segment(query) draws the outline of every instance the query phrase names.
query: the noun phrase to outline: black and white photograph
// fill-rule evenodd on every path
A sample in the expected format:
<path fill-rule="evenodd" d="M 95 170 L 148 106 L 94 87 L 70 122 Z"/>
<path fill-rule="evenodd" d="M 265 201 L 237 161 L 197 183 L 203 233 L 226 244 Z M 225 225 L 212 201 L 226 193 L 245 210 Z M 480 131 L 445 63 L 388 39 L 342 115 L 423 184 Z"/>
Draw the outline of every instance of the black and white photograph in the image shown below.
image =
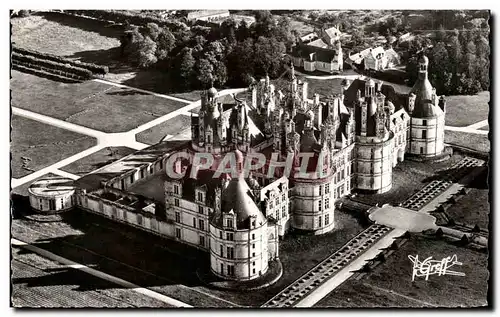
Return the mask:
<path fill-rule="evenodd" d="M 452 9 L 445 9 L 224 9 L 28 9 L 10 10 L 9 90 L 10 94 L 10 261 L 10 307 L 20 311 L 27 308 L 237 308 L 241 309 L 322 308 L 492 308 L 492 235 L 492 129 L 492 12 L 487 9 Z"/>

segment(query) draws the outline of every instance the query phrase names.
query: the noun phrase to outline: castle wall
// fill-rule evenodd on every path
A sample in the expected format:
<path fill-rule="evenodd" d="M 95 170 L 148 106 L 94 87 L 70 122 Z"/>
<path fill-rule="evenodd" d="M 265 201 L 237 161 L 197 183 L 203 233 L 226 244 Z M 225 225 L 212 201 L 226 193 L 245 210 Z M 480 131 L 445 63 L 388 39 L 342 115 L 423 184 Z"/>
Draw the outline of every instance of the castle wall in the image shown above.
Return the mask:
<path fill-rule="evenodd" d="M 416 155 L 427 157 L 430 157 L 438 155 L 442 153 L 444 149 L 444 135 L 445 117 L 443 113 L 433 118 L 411 118 L 411 124 L 409 148 L 409 153 Z"/>
<path fill-rule="evenodd" d="M 357 140 L 355 148 L 356 157 L 355 162 L 355 187 L 359 190 L 381 193 L 388 191 L 392 185 L 392 167 L 393 163 L 392 156 L 394 139 L 392 133 L 391 133 L 389 138 L 384 141 L 375 142 L 369 138 L 357 137 Z"/>
<path fill-rule="evenodd" d="M 266 223 L 260 227 L 248 230 L 226 230 L 218 228 L 210 223 L 210 253 L 211 269 L 214 274 L 223 278 L 237 280 L 248 280 L 256 278 L 267 272 L 268 268 L 269 255 L 268 248 L 268 227 Z M 232 239 L 228 239 L 228 234 L 232 234 Z"/>

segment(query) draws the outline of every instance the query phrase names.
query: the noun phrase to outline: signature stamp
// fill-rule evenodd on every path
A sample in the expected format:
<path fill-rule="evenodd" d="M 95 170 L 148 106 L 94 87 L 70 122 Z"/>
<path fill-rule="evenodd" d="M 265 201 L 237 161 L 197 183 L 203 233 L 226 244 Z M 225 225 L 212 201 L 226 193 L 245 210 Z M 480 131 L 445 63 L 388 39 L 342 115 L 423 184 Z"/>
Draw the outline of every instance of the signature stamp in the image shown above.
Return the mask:
<path fill-rule="evenodd" d="M 423 260 L 424 261 L 419 261 L 418 255 L 413 256 L 409 254 L 408 258 L 413 264 L 412 277 L 412 281 L 414 281 L 416 277 L 424 277 L 427 281 L 430 275 L 436 275 L 441 276 L 446 275 L 465 276 L 465 273 L 450 270 L 448 269 L 456 265 L 462 265 L 462 262 L 459 262 L 456 255 L 446 257 L 440 260 L 432 260 L 433 257 L 429 257 Z"/>

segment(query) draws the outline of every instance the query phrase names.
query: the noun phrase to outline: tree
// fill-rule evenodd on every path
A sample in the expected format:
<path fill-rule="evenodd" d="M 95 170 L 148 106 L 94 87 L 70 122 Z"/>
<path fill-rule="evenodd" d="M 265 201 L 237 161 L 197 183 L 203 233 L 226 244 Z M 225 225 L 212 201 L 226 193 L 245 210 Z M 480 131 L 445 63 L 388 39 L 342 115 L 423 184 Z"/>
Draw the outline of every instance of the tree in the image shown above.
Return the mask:
<path fill-rule="evenodd" d="M 158 60 L 155 54 L 157 46 L 155 42 L 150 38 L 149 37 L 145 37 L 143 41 L 139 43 L 138 60 L 138 66 L 142 68 L 148 68 L 155 64 Z"/>
<path fill-rule="evenodd" d="M 201 85 L 201 87 L 208 88 L 213 84 L 214 77 L 213 75 L 214 69 L 211 63 L 207 59 L 201 58 L 196 63 L 196 77 L 199 82 Z"/>
<path fill-rule="evenodd" d="M 261 76 L 267 74 L 271 77 L 276 77 L 282 66 L 282 59 L 286 51 L 284 43 L 280 42 L 273 38 L 267 38 L 260 36 L 255 44 L 254 52 L 255 50 L 255 73 Z"/>
<path fill-rule="evenodd" d="M 192 54 L 192 49 L 187 47 L 186 47 L 180 51 L 178 55 L 177 55 L 173 64 L 174 75 L 177 79 L 177 82 L 180 87 L 185 89 L 189 87 L 193 76 L 193 69 L 195 64 L 195 60 Z"/>
<path fill-rule="evenodd" d="M 159 60 L 165 59 L 175 47 L 175 38 L 168 28 L 163 28 L 160 32 L 157 38 L 157 46 L 156 55 Z"/>
<path fill-rule="evenodd" d="M 213 71 L 213 75 L 214 85 L 218 87 L 222 87 L 226 82 L 228 79 L 227 69 L 225 63 L 221 61 L 217 61 L 213 66 L 214 70 Z"/>

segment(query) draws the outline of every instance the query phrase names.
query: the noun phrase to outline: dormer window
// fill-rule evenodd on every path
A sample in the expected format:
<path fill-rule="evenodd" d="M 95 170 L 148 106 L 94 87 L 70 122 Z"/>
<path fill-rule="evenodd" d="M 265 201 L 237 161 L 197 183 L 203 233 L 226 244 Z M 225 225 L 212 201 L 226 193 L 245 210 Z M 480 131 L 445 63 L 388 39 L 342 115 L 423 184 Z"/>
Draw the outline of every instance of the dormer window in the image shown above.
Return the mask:
<path fill-rule="evenodd" d="M 227 219 L 227 227 L 229 227 L 233 228 L 234 227 L 233 224 L 233 219 Z"/>

